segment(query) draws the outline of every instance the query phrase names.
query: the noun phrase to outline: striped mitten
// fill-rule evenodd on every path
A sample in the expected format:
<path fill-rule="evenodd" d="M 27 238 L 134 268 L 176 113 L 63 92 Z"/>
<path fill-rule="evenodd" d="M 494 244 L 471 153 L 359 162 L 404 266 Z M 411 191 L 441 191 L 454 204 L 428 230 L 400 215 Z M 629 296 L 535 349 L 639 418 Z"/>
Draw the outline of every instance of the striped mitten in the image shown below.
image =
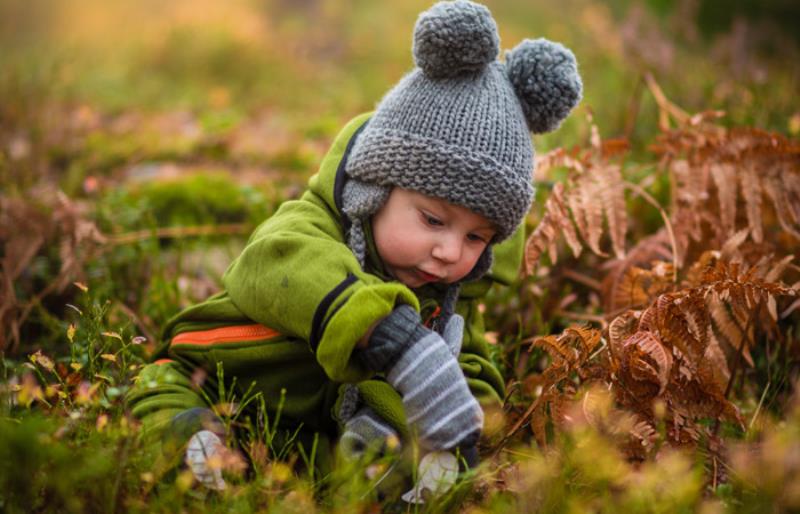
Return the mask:
<path fill-rule="evenodd" d="M 368 450 L 377 454 L 389 450 L 399 450 L 399 437 L 396 431 L 381 418 L 369 406 L 363 406 L 344 424 L 344 430 L 340 439 L 339 444 L 343 455 L 354 460 L 363 457 Z"/>
<path fill-rule="evenodd" d="M 408 423 L 417 430 L 420 444 L 425 450 L 445 450 L 460 446 L 468 447 L 476 444 L 483 424 L 483 413 L 477 401 L 470 392 L 464 375 L 446 342 L 436 333 L 424 327 L 417 312 L 411 306 L 401 305 L 377 325 L 370 338 L 368 346 L 360 352 L 361 358 L 370 369 L 385 373 L 386 379 L 401 395 Z"/>

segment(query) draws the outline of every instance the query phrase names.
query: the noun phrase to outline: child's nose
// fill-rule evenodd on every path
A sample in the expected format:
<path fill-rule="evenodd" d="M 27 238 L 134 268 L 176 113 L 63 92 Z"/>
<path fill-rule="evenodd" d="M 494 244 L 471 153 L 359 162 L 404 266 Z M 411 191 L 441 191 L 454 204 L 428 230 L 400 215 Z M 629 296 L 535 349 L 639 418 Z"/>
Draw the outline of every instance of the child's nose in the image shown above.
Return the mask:
<path fill-rule="evenodd" d="M 452 263 L 456 262 L 460 259 L 462 247 L 461 243 L 456 237 L 450 236 L 442 236 L 435 246 L 432 253 L 434 258 L 447 263 Z"/>

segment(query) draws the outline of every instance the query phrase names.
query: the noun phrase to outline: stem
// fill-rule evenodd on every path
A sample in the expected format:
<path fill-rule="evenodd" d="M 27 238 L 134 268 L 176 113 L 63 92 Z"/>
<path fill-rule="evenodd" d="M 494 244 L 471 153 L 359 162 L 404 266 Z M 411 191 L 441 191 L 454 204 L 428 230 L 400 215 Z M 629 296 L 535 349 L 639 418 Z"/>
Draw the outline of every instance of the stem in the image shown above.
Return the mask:
<path fill-rule="evenodd" d="M 666 212 L 650 194 L 638 185 L 631 182 L 624 182 L 623 186 L 633 191 L 658 210 L 664 222 L 668 235 L 672 249 L 673 263 L 673 282 L 677 283 L 678 279 L 677 275 L 678 267 L 677 244 L 672 225 Z"/>
<path fill-rule="evenodd" d="M 725 400 L 727 400 L 738 372 L 740 362 L 742 359 L 742 355 L 745 344 L 749 341 L 749 331 L 755 316 L 751 312 L 744 330 L 744 335 L 737 350 L 736 356 L 729 380 L 724 393 Z M 720 420 L 718 416 L 715 422 L 713 431 L 713 435 L 716 436 L 720 425 Z M 759 302 L 753 312 L 757 312 L 760 310 L 762 302 Z"/>
<path fill-rule="evenodd" d="M 625 134 L 626 139 L 630 140 L 636 124 L 636 119 L 640 110 L 642 94 L 643 94 L 644 78 L 639 76 L 636 82 L 633 94 L 632 94 L 626 110 L 624 134 Z"/>
<path fill-rule="evenodd" d="M 510 431 L 506 434 L 498 445 L 494 453 L 494 457 L 501 451 L 508 440 L 522 427 L 525 422 L 539 406 L 542 399 L 546 396 L 545 391 L 542 391 L 541 395 L 534 401 L 531 404 L 526 411 L 515 424 Z"/>
<path fill-rule="evenodd" d="M 766 396 L 771 384 L 771 381 L 767 383 L 767 384 L 762 394 L 756 410 L 748 426 L 748 432 L 751 430 L 759 414 L 765 400 Z"/>
<path fill-rule="evenodd" d="M 732 388 L 736 375 L 738 371 L 740 362 L 742 359 L 742 355 L 745 344 L 749 341 L 749 331 L 755 316 L 751 312 L 744 330 L 744 335 L 737 351 L 733 369 L 732 370 L 724 395 L 725 399 L 727 399 Z M 761 302 L 759 302 L 754 310 L 756 313 L 761 307 Z"/>

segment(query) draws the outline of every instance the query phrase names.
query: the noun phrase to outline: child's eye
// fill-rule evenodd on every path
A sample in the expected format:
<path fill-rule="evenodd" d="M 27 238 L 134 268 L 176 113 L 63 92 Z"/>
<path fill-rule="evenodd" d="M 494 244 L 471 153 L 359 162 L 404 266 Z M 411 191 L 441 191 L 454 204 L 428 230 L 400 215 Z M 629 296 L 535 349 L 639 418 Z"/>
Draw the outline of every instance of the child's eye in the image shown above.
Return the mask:
<path fill-rule="evenodd" d="M 484 237 L 478 234 L 474 234 L 472 233 L 467 235 L 467 237 L 470 241 L 477 242 L 481 242 L 486 243 L 487 241 Z"/>
<path fill-rule="evenodd" d="M 427 213 L 423 213 L 426 223 L 432 226 L 442 226 L 443 222 L 439 219 Z"/>

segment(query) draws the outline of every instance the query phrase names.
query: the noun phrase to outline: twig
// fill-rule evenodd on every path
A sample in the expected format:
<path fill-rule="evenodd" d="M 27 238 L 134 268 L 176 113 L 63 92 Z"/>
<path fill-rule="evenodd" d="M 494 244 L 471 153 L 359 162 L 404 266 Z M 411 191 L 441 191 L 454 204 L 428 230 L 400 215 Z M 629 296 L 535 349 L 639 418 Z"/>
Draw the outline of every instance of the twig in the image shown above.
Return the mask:
<path fill-rule="evenodd" d="M 648 72 L 644 74 L 644 79 L 647 85 L 654 97 L 659 107 L 659 125 L 664 130 L 669 130 L 669 114 L 681 123 L 687 123 L 691 117 L 687 112 L 680 108 L 669 100 L 653 77 L 651 73 Z"/>
<path fill-rule="evenodd" d="M 33 307 L 40 304 L 44 297 L 49 295 L 59 287 L 59 280 L 53 280 L 43 289 L 27 302 L 21 310 L 20 314 L 15 321 L 17 327 L 21 327 L 27 319 Z M 19 343 L 19 332 L 17 331 L 12 337 L 11 344 L 9 349 L 14 351 Z"/>
<path fill-rule="evenodd" d="M 716 491 L 717 487 L 717 477 L 718 473 L 717 464 L 717 459 L 715 455 L 713 458 L 712 456 L 713 467 L 712 488 L 712 490 Z"/>
<path fill-rule="evenodd" d="M 603 288 L 600 282 L 594 279 L 583 274 L 568 268 L 565 268 L 561 271 L 564 276 L 593 289 L 599 291 Z"/>
<path fill-rule="evenodd" d="M 590 321 L 605 325 L 606 321 L 604 317 L 599 315 L 594 315 L 586 313 L 581 313 L 566 311 L 560 309 L 554 311 L 555 315 L 564 317 L 570 319 L 581 321 Z"/>
<path fill-rule="evenodd" d="M 149 343 L 157 343 L 153 335 L 138 315 L 128 306 L 121 302 L 117 302 L 117 306 L 128 316 L 141 331 L 147 339 Z"/>
<path fill-rule="evenodd" d="M 163 227 L 151 230 L 144 230 L 108 236 L 108 245 L 114 246 L 133 243 L 154 238 L 170 238 L 174 239 L 186 237 L 190 237 L 214 235 L 230 235 L 248 233 L 252 228 L 251 224 L 240 223 L 236 224 L 206 225 L 181 227 Z"/>

